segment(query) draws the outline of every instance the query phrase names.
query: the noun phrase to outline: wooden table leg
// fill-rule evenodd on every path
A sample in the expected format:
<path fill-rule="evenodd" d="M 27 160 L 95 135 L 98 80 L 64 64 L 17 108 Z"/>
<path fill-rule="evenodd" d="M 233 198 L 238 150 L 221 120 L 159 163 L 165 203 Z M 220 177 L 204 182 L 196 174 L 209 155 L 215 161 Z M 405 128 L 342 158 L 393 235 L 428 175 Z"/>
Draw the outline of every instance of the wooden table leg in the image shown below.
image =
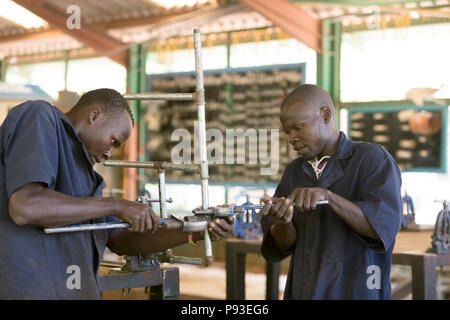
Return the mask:
<path fill-rule="evenodd" d="M 279 298 L 279 279 L 281 268 L 281 264 L 280 262 L 276 262 L 272 263 L 268 262 L 267 264 L 266 262 L 266 299 L 269 300 L 278 300 Z"/>
<path fill-rule="evenodd" d="M 420 256 L 415 256 L 412 265 L 412 296 L 413 300 L 436 300 L 436 260 L 434 256 L 429 254 L 425 254 Z"/>
<path fill-rule="evenodd" d="M 228 300 L 245 300 L 245 262 L 246 254 L 238 251 L 238 244 L 231 242 L 227 242 L 226 247 L 226 285 L 227 291 L 226 295 Z"/>

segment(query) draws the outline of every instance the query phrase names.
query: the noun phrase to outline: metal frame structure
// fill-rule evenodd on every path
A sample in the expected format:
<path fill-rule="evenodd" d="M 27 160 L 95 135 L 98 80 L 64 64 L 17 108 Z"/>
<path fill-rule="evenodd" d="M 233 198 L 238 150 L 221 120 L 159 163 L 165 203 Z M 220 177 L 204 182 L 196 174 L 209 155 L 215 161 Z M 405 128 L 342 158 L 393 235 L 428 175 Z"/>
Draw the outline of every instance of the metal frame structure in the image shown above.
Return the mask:
<path fill-rule="evenodd" d="M 207 210 L 209 206 L 208 181 L 209 176 L 206 143 L 205 93 L 204 95 L 203 68 L 201 50 L 201 34 L 199 29 L 194 29 L 194 47 L 195 59 L 196 81 L 196 91 L 192 93 L 143 93 L 125 94 L 124 98 L 128 100 L 170 100 L 195 101 L 197 105 L 198 121 L 199 125 L 200 159 L 200 171 L 202 202 L 202 209 Z M 157 170 L 158 174 L 160 213 L 162 219 L 167 219 L 167 214 L 165 184 L 165 170 L 179 170 L 185 172 L 194 172 L 198 170 L 198 166 L 186 165 L 178 165 L 164 162 L 124 161 L 106 161 L 103 165 L 108 166 L 135 168 L 143 168 Z M 204 232 L 205 258 L 202 264 L 207 266 L 213 263 L 213 258 L 211 241 L 207 228 Z M 192 258 L 188 258 L 188 263 L 192 263 Z M 184 260 L 177 259 L 181 263 Z"/>

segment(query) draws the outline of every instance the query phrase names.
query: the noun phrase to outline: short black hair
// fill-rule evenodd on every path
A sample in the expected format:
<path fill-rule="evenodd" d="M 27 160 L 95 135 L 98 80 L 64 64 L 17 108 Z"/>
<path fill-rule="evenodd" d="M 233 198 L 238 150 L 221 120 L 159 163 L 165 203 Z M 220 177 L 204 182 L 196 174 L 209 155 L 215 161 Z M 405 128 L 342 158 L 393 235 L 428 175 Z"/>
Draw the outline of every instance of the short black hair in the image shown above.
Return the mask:
<path fill-rule="evenodd" d="M 79 110 L 87 106 L 98 105 L 103 108 L 104 111 L 109 114 L 112 114 L 121 109 L 127 111 L 130 116 L 131 121 L 133 126 L 135 121 L 131 110 L 127 102 L 120 93 L 113 89 L 105 88 L 102 88 L 93 90 L 87 92 L 82 95 L 77 103 L 70 111 L 70 112 Z"/>
<path fill-rule="evenodd" d="M 325 106 L 329 107 L 332 113 L 334 114 L 334 106 L 333 101 L 329 94 L 325 90 L 318 86 L 313 84 L 304 84 L 299 86 L 292 90 L 284 100 L 281 105 L 281 110 L 290 105 L 294 103 L 301 102 L 314 107 L 317 112 L 321 107 Z"/>

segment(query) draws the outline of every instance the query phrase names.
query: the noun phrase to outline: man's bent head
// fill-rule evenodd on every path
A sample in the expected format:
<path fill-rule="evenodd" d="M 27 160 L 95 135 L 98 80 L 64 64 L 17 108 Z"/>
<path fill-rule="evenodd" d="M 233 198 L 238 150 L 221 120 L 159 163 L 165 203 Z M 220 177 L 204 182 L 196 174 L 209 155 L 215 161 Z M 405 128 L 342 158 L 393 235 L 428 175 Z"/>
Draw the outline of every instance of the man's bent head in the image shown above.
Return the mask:
<path fill-rule="evenodd" d="M 119 148 L 130 136 L 134 123 L 134 119 L 131 111 L 126 101 L 120 93 L 112 89 L 103 88 L 90 91 L 82 95 L 77 104 L 67 113 L 67 117 L 72 121 L 78 136 L 83 143 L 93 164 L 110 158 L 112 153 L 115 148 Z"/>
<path fill-rule="evenodd" d="M 284 131 L 289 135 L 289 142 L 298 153 L 308 160 L 327 155 L 332 151 L 331 144 L 334 144 L 339 134 L 335 119 L 335 113 L 332 100 L 328 93 L 316 85 L 304 84 L 294 89 L 284 100 L 281 106 L 280 120 Z"/>

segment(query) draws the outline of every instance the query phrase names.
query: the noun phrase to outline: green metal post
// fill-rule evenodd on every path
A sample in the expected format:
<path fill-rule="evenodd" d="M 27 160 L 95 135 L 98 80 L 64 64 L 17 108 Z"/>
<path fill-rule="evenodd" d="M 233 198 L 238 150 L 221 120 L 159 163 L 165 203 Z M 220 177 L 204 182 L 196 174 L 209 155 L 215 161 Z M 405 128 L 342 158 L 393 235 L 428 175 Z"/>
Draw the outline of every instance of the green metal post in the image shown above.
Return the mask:
<path fill-rule="evenodd" d="M 231 32 L 228 32 L 227 35 L 227 46 L 226 44 L 227 50 L 227 68 L 230 68 L 231 66 L 231 44 L 232 46 Z"/>
<path fill-rule="evenodd" d="M 147 91 L 146 84 L 146 48 L 142 45 L 135 45 L 130 50 L 130 62 L 127 76 L 128 86 L 130 93 L 141 93 Z M 131 107 L 135 122 L 138 127 L 139 137 L 139 142 L 138 157 L 139 161 L 145 161 L 145 145 L 146 127 L 144 119 L 145 109 L 142 105 L 142 101 L 138 100 L 133 100 L 131 103 Z M 143 191 L 145 182 L 138 178 L 138 189 Z M 139 177 L 144 176 L 144 169 L 139 169 L 138 172 Z"/>
<path fill-rule="evenodd" d="M 4 60 L 0 60 L 0 81 L 3 81 L 3 83 L 6 79 L 6 75 L 7 63 L 6 59 L 2 59 Z"/>
<path fill-rule="evenodd" d="M 341 49 L 342 27 L 341 23 L 329 20 L 324 20 L 322 26 L 322 54 L 317 54 L 317 84 L 322 88 L 329 93 L 333 100 L 336 110 L 336 116 L 339 124 L 340 83 L 340 55 Z"/>
<path fill-rule="evenodd" d="M 64 90 L 67 91 L 68 89 L 68 74 L 69 56 L 70 52 L 69 50 L 65 50 L 64 53 Z"/>

